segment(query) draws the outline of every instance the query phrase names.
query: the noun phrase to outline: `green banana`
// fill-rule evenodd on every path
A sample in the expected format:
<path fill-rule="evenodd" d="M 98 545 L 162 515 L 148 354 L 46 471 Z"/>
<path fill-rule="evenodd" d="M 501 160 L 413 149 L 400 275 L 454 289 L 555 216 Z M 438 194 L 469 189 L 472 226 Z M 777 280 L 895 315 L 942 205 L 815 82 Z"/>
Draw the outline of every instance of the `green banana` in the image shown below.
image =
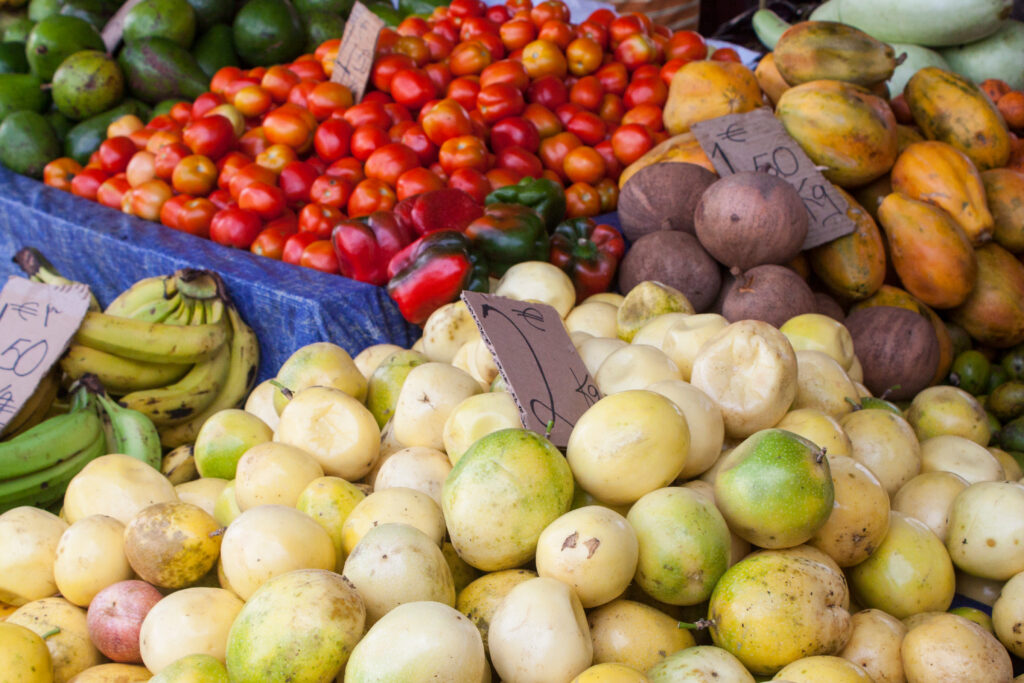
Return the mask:
<path fill-rule="evenodd" d="M 91 461 L 107 452 L 105 439 L 100 429 L 98 436 L 91 441 L 84 443 L 70 456 L 50 466 L 16 478 L 0 481 L 0 513 L 24 505 L 42 507 L 58 501 L 63 495 L 69 482 Z M 95 418 L 95 413 L 88 411 Z"/>
<path fill-rule="evenodd" d="M 214 400 L 223 386 L 229 373 L 231 356 L 230 345 L 224 343 L 209 358 L 196 363 L 182 379 L 175 383 L 164 387 L 143 391 L 133 392 L 122 397 L 120 401 L 121 405 L 143 413 L 159 427 L 171 426 L 185 422 L 206 409 Z"/>
<path fill-rule="evenodd" d="M 83 409 L 48 419 L 14 438 L 0 443 L 0 480 L 9 480 L 35 472 L 67 460 L 79 452 L 82 446 L 102 437 L 102 426 L 100 420 L 92 410 Z"/>
<path fill-rule="evenodd" d="M 122 395 L 133 392 L 166 386 L 178 381 L 187 374 L 190 368 L 188 364 L 155 363 L 133 360 L 78 344 L 71 344 L 65 356 L 61 358 L 60 365 L 64 372 L 73 379 L 78 379 L 87 373 L 97 375 L 104 388 L 115 395 Z"/>
<path fill-rule="evenodd" d="M 108 451 L 131 456 L 159 470 L 162 462 L 162 452 L 158 432 L 152 421 L 145 415 L 138 411 L 123 407 L 101 392 L 96 397 L 103 420 L 110 423 L 110 432 L 107 437 Z"/>
<path fill-rule="evenodd" d="M 168 448 L 174 448 L 194 441 L 202 425 L 210 416 L 219 411 L 236 407 L 248 396 L 255 384 L 258 372 L 259 356 L 259 344 L 254 332 L 242 319 L 236 308 L 231 303 L 225 303 L 224 308 L 232 328 L 232 338 L 230 344 L 230 367 L 225 381 L 220 391 L 212 403 L 203 411 L 188 421 L 161 431 L 161 444 Z"/>
<path fill-rule="evenodd" d="M 228 342 L 228 330 L 226 325 L 219 324 L 189 325 L 176 325 L 161 323 L 153 323 L 102 313 L 87 313 L 74 338 L 77 343 L 112 354 L 141 361 L 172 363 L 196 363 L 204 360 Z"/>
<path fill-rule="evenodd" d="M 171 278 L 164 276 L 158 276 L 141 279 L 116 297 L 103 312 L 109 315 L 115 315 L 125 317 L 130 317 L 161 299 L 170 299 L 176 292 L 176 282 Z"/>

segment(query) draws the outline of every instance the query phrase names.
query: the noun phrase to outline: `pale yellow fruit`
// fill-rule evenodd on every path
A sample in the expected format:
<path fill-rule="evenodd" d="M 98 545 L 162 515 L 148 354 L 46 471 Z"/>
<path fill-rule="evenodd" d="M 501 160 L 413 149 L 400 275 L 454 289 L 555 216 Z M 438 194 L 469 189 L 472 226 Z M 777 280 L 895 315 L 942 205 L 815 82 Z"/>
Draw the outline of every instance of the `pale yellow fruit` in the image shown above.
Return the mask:
<path fill-rule="evenodd" d="M 935 533 L 938 538 L 945 543 L 948 534 L 949 512 L 955 497 L 970 484 L 960 476 L 951 472 L 938 471 L 919 474 L 903 485 L 892 498 L 892 509 L 919 520 Z"/>
<path fill-rule="evenodd" d="M 889 495 L 893 496 L 900 487 L 921 471 L 920 446 L 911 426 L 901 417 L 887 410 L 875 409 L 865 409 L 850 413 L 840 420 L 840 424 L 852 443 L 852 457 L 867 467 L 879 480 Z"/>
<path fill-rule="evenodd" d="M 612 352 L 599 367 L 594 379 L 603 394 L 608 395 L 630 390 L 638 390 L 656 382 L 673 379 L 682 380 L 678 369 L 665 353 L 653 346 L 635 343 L 631 344 Z"/>
<path fill-rule="evenodd" d="M 43 640 L 36 633 L 22 626 L 0 622 L 0 675 L 5 683 L 53 683 L 53 669 L 49 653 Z"/>
<path fill-rule="evenodd" d="M 340 570 L 344 563 L 345 555 L 342 539 L 343 525 L 349 514 L 361 500 L 365 498 L 363 491 L 353 484 L 337 477 L 325 476 L 310 482 L 300 495 L 296 503 L 296 508 L 300 511 L 306 513 L 325 529 L 330 537 L 335 550 L 336 560 L 336 567 Z"/>
<path fill-rule="evenodd" d="M 998 580 L 1007 580 L 1024 570 L 1024 485 L 1014 482 L 982 482 L 970 485 L 955 497 L 949 513 L 949 529 L 946 545 L 953 563 L 960 569 L 980 577 Z"/>
<path fill-rule="evenodd" d="M 196 505 L 212 516 L 215 516 L 216 504 L 218 498 L 230 481 L 213 477 L 206 477 L 176 485 L 175 491 L 180 501 Z"/>
<path fill-rule="evenodd" d="M 637 332 L 631 341 L 632 344 L 642 344 L 652 346 L 664 352 L 664 343 L 667 331 L 690 318 L 693 314 L 682 312 L 662 314 L 646 322 Z"/>
<path fill-rule="evenodd" d="M 730 539 L 728 567 L 734 564 L 750 553 L 752 547 L 749 541 L 744 539 L 730 529 L 729 533 Z M 712 482 L 708 482 L 701 479 L 694 479 L 683 484 L 682 488 L 691 489 L 704 496 L 714 505 L 714 487 Z"/>
<path fill-rule="evenodd" d="M 439 450 L 421 447 L 412 447 L 395 452 L 378 470 L 374 480 L 374 491 L 392 488 L 403 487 L 417 490 L 430 496 L 440 505 L 443 482 L 453 467 L 447 455 Z"/>
<path fill-rule="evenodd" d="M 443 305 L 434 311 L 424 324 L 424 330 L 422 339 L 424 356 L 431 362 L 451 363 L 460 347 L 480 337 L 479 330 L 464 302 L 460 300 Z"/>
<path fill-rule="evenodd" d="M 901 621 L 881 610 L 875 609 L 867 609 L 854 613 L 851 618 L 852 632 L 849 639 L 839 655 L 864 669 L 874 679 L 875 683 L 903 683 L 905 680 L 900 648 L 907 629 Z"/>
<path fill-rule="evenodd" d="M 515 586 L 500 603 L 491 620 L 489 632 L 489 648 L 492 663 L 502 680 L 543 683 L 564 683 L 590 667 L 593 657 L 593 647 L 585 613 L 575 593 L 565 584 L 553 578 L 538 577 Z"/>
<path fill-rule="evenodd" d="M 981 626 L 988 632 L 995 634 L 995 629 L 992 619 L 988 613 L 977 608 L 966 606 L 958 606 L 950 609 L 949 612 L 966 618 Z"/>
<path fill-rule="evenodd" d="M 63 515 L 69 524 L 84 517 L 95 514 L 103 514 L 113 517 L 126 524 L 141 510 L 152 504 L 177 500 L 173 485 L 156 469 L 131 456 L 122 454 L 109 454 L 93 460 L 72 479 L 65 494 Z"/>
<path fill-rule="evenodd" d="M 608 303 L 618 308 L 624 300 L 624 295 L 614 292 L 599 292 L 589 296 L 581 303 L 600 302 Z"/>
<path fill-rule="evenodd" d="M 678 620 L 652 606 L 626 599 L 618 599 L 589 612 L 588 620 L 593 646 L 595 663 L 615 662 L 624 664 L 641 671 L 646 671 L 663 659 L 666 655 L 694 645 L 695 641 L 689 630 L 678 628 Z"/>
<path fill-rule="evenodd" d="M 90 667 L 76 676 L 71 683 L 141 683 L 152 679 L 152 674 L 145 666 L 116 663 L 109 663 Z"/>
<path fill-rule="evenodd" d="M 1004 471 L 1006 481 L 1018 481 L 1024 476 L 1024 472 L 1018 462 L 1011 454 L 1004 450 L 999 448 L 990 446 L 987 450 L 998 460 Z"/>
<path fill-rule="evenodd" d="M 1009 683 L 1013 678 L 1010 656 L 995 637 L 978 624 L 954 614 L 941 614 L 908 631 L 901 646 L 902 657 L 907 680 L 917 683 L 943 683 L 954 681 L 961 683 Z"/>
<path fill-rule="evenodd" d="M 876 477 L 863 465 L 849 457 L 841 456 L 829 456 L 828 458 L 835 494 L 832 512 L 824 525 L 817 530 L 808 543 L 828 554 L 841 567 L 853 566 L 866 559 L 884 539 L 889 527 L 889 497 Z"/>
<path fill-rule="evenodd" d="M 988 606 L 992 606 L 998 598 L 1005 582 L 975 576 L 958 569 L 955 574 L 956 580 L 956 593 L 964 596 Z"/>
<path fill-rule="evenodd" d="M 360 540 L 373 528 L 386 523 L 398 523 L 407 524 L 420 530 L 440 548 L 445 530 L 445 521 L 440 507 L 432 497 L 420 491 L 403 487 L 394 487 L 373 492 L 358 503 L 349 513 L 342 528 L 342 545 L 346 555 L 350 554 Z"/>
<path fill-rule="evenodd" d="M 631 581 L 636 568 L 639 550 L 636 532 L 623 515 L 601 506 L 588 506 L 570 511 L 547 526 L 539 537 L 535 560 L 539 575 L 557 579 L 572 587 L 585 609 L 607 603 L 621 595 Z"/>
<path fill-rule="evenodd" d="M 298 392 L 282 411 L 280 424 L 273 440 L 303 449 L 319 461 L 324 473 L 354 481 L 368 473 L 378 459 L 380 446 L 380 430 L 373 416 L 360 401 L 337 389 L 326 387 L 314 386 Z"/>
<path fill-rule="evenodd" d="M 365 348 L 357 354 L 353 361 L 360 373 L 368 380 L 375 370 L 385 358 L 395 352 L 403 350 L 403 347 L 389 343 L 382 343 L 369 346 Z"/>
<path fill-rule="evenodd" d="M 724 422 L 719 407 L 704 392 L 690 384 L 681 380 L 664 380 L 644 387 L 671 399 L 682 412 L 687 422 L 690 436 L 690 443 L 686 463 L 677 478 L 686 479 L 698 476 L 709 468 L 720 455 L 724 438 Z"/>
<path fill-rule="evenodd" d="M 519 411 L 511 395 L 506 392 L 488 392 L 470 396 L 464 399 L 453 408 L 445 421 L 442 433 L 443 447 L 451 466 L 455 464 L 474 442 L 490 433 L 503 429 L 523 427 Z"/>
<path fill-rule="evenodd" d="M 703 345 L 694 362 L 690 383 L 703 391 L 721 407 L 727 436 L 742 439 L 760 430 L 774 426 L 785 414 L 796 397 L 798 385 L 796 356 L 788 340 L 774 327 L 764 322 L 747 320 L 731 324 Z"/>
<path fill-rule="evenodd" d="M 481 635 L 486 650 L 488 644 L 488 635 L 490 623 L 494 612 L 505 596 L 517 585 L 529 579 L 537 577 L 537 573 L 527 569 L 509 569 L 484 574 L 471 582 L 458 594 L 455 607 L 476 625 Z"/>
<path fill-rule="evenodd" d="M 60 597 L 50 597 L 28 603 L 6 618 L 6 623 L 19 625 L 29 629 L 44 639 L 52 663 L 54 683 L 65 683 L 82 671 L 103 662 L 104 658 L 90 639 L 85 610 Z"/>
<path fill-rule="evenodd" d="M 256 445 L 271 441 L 274 437 L 274 431 L 257 416 L 246 411 L 234 409 L 225 409 L 215 413 L 206 420 L 198 433 L 194 447 L 194 457 L 199 474 L 204 477 L 216 477 L 226 479 L 234 479 L 238 461 L 247 450 Z"/>
<path fill-rule="evenodd" d="M 490 391 L 490 385 L 499 374 L 493 355 L 481 338 L 477 338 L 464 344 L 458 351 L 452 361 L 453 366 L 467 373 L 480 383 L 483 391 Z M 583 335 L 584 333 L 572 333 Z"/>
<path fill-rule="evenodd" d="M 694 314 L 695 310 L 690 302 L 682 292 L 666 284 L 649 280 L 638 283 L 627 293 L 617 312 L 617 336 L 624 341 L 630 342 L 641 328 L 652 320 L 664 314 L 675 313 Z"/>
<path fill-rule="evenodd" d="M 798 386 L 797 395 L 792 405 L 794 409 L 805 408 L 816 408 L 836 419 L 851 412 L 854 408 L 851 402 L 857 399 L 857 390 L 839 363 L 823 351 L 807 350 L 797 350 L 796 354 L 798 369 Z"/>
<path fill-rule="evenodd" d="M 852 445 L 848 436 L 835 418 L 815 408 L 801 408 L 790 410 L 775 427 L 795 433 L 806 438 L 821 448 L 825 450 L 828 456 L 852 456 Z"/>
<path fill-rule="evenodd" d="M 180 589 L 197 582 L 215 566 L 221 543 L 221 526 L 212 516 L 197 506 L 179 501 L 151 505 L 139 513 L 125 527 L 124 551 L 132 567 L 141 579 L 159 588 Z"/>
<path fill-rule="evenodd" d="M 969 483 L 1005 481 L 1005 472 L 997 459 L 984 447 L 966 438 L 953 435 L 943 435 L 930 438 L 921 442 L 921 472 L 942 471 L 952 472 L 964 478 Z"/>
<path fill-rule="evenodd" d="M 978 399 L 962 389 L 950 386 L 937 386 L 927 388 L 917 394 L 906 413 L 908 422 L 912 425 L 921 441 L 937 436 L 946 435 L 955 435 L 969 439 L 983 446 L 987 446 L 991 437 L 988 419 L 984 408 Z"/>
<path fill-rule="evenodd" d="M 139 641 L 143 662 L 150 671 L 156 674 L 181 657 L 192 654 L 208 654 L 223 662 L 225 658 L 229 630 L 244 603 L 238 596 L 221 588 L 198 587 L 180 590 L 170 594 L 158 602 L 145 617 L 139 635 Z"/>
<path fill-rule="evenodd" d="M 546 262 L 536 261 L 530 261 L 516 264 L 509 268 L 492 291 L 495 295 L 523 301 L 535 301 L 552 306 L 564 320 L 575 303 L 576 296 L 574 286 L 568 275 L 558 267 Z"/>
<path fill-rule="evenodd" d="M 56 588 L 71 602 L 85 608 L 100 590 L 116 582 L 132 578 L 133 571 L 124 553 L 124 524 L 114 518 L 103 515 L 92 515 L 79 520 L 66 529 L 57 544 L 53 572 Z"/>
<path fill-rule="evenodd" d="M 226 527 L 241 513 L 235 494 L 235 481 L 232 479 L 224 485 L 214 502 L 214 506 L 213 515 L 217 522 Z"/>
<path fill-rule="evenodd" d="M 54 563 L 60 539 L 69 527 L 65 521 L 49 512 L 36 508 L 26 506 L 14 508 L 0 515 L 0 602 L 17 606 L 55 594 L 57 590 L 54 575 Z"/>
<path fill-rule="evenodd" d="M 676 363 L 684 380 L 689 381 L 691 376 L 694 361 L 703 344 L 727 327 L 729 323 L 723 316 L 714 313 L 693 314 L 682 319 L 676 319 L 675 323 L 665 331 L 662 341 L 661 349 Z"/>
<path fill-rule="evenodd" d="M 244 405 L 244 410 L 260 419 L 272 430 L 276 430 L 279 420 L 279 415 L 274 403 L 274 397 L 278 389 L 272 384 L 272 380 L 267 379 L 256 385 L 249 395 Z"/>
<path fill-rule="evenodd" d="M 324 476 L 324 471 L 317 459 L 301 448 L 278 442 L 269 442 L 249 448 L 238 462 L 235 481 L 235 494 L 240 510 L 244 511 L 256 506 L 268 504 L 294 506 L 300 494 L 311 481 Z"/>
<path fill-rule="evenodd" d="M 796 316 L 785 322 L 779 329 L 790 341 L 795 351 L 812 350 L 823 352 L 833 358 L 847 372 L 853 364 L 855 357 L 852 337 L 843 324 L 828 316 L 817 313 L 808 313 Z"/>
<path fill-rule="evenodd" d="M 609 303 L 597 301 L 583 302 L 571 310 L 565 320 L 566 329 L 571 333 L 577 331 L 587 332 L 594 337 L 603 338 L 615 338 L 617 329 L 616 324 L 616 318 L 617 306 Z"/>
<path fill-rule="evenodd" d="M 232 588 L 241 598 L 246 599 L 261 585 L 272 577 L 297 569 L 335 569 L 336 561 L 333 544 L 327 532 L 309 516 L 291 507 L 275 505 L 262 505 L 243 512 L 230 524 L 223 536 L 221 548 L 221 560 L 225 576 Z"/>
<path fill-rule="evenodd" d="M 1019 573 L 1005 583 L 999 597 L 992 606 L 991 617 L 996 636 L 1005 647 L 1013 654 L 1018 657 L 1024 656 L 1024 573 Z"/>
<path fill-rule="evenodd" d="M 647 677 L 641 672 L 624 664 L 612 663 L 604 663 L 591 666 L 574 678 L 570 683 L 648 683 Z"/>
<path fill-rule="evenodd" d="M 627 342 L 617 338 L 594 337 L 583 341 L 577 349 L 589 373 L 593 377 L 606 359 L 616 350 L 627 347 Z"/>
<path fill-rule="evenodd" d="M 367 381 L 346 350 L 338 345 L 328 342 L 317 342 L 302 347 L 293 353 L 279 368 L 276 379 L 294 394 L 313 386 L 333 388 L 343 392 L 361 402 L 366 399 Z M 280 414 L 288 400 L 279 390 L 275 395 L 275 406 Z"/>
<path fill-rule="evenodd" d="M 773 680 L 786 681 L 793 683 L 818 683 L 823 680 L 832 683 L 877 683 L 865 670 L 853 663 L 841 657 L 825 655 L 818 655 L 800 659 L 787 665 L 774 676 Z"/>
<path fill-rule="evenodd" d="M 726 650 L 715 646 L 691 646 L 668 655 L 664 660 L 648 669 L 646 674 L 651 683 L 674 683 L 681 681 L 696 683 L 718 683 L 718 681 L 729 681 L 733 683 L 754 683 L 754 679 L 740 660 Z"/>
<path fill-rule="evenodd" d="M 632 503 L 648 492 L 667 485 L 677 477 L 685 465 L 689 449 L 689 429 L 681 410 L 668 398 L 650 391 L 636 390 L 607 396 L 590 407 L 578 420 L 569 438 L 566 456 L 574 477 L 581 486 L 600 500 L 613 504 Z"/>
<path fill-rule="evenodd" d="M 870 392 L 863 385 L 863 367 L 858 357 L 855 355 L 851 365 L 847 370 L 847 376 L 854 382 L 860 396 L 870 396 Z"/>
<path fill-rule="evenodd" d="M 480 384 L 464 371 L 443 363 L 429 362 L 413 368 L 409 373 L 400 391 L 392 420 L 396 439 L 406 446 L 420 446 L 434 448 L 439 450 L 444 448 L 443 434 L 445 423 L 456 406 L 470 396 L 481 393 Z"/>

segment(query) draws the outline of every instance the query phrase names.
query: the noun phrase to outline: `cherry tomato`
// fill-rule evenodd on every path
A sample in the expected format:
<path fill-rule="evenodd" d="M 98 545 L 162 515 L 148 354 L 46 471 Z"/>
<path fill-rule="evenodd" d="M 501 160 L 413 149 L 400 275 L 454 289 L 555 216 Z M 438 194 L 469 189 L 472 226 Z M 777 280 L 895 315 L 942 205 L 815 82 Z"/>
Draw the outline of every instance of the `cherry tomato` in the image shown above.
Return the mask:
<path fill-rule="evenodd" d="M 287 237 L 281 252 L 281 261 L 295 265 L 299 265 L 301 260 L 302 254 L 306 247 L 319 239 L 328 239 L 326 238 L 320 238 L 314 233 L 301 231 Z"/>
<path fill-rule="evenodd" d="M 378 179 L 368 178 L 359 183 L 353 190 L 347 206 L 348 215 L 353 218 L 369 214 L 379 210 L 388 211 L 392 209 L 397 201 L 396 193 L 389 185 Z"/>
<path fill-rule="evenodd" d="M 96 201 L 102 205 L 116 209 L 120 209 L 123 197 L 131 188 L 123 172 L 107 178 L 97 189 L 96 196 Z"/>
<path fill-rule="evenodd" d="M 77 173 L 81 172 L 82 166 L 76 161 L 68 157 L 61 157 L 50 162 L 44 167 L 43 178 L 44 184 L 54 188 L 69 192 L 71 191 L 71 182 Z"/>
<path fill-rule="evenodd" d="M 446 91 L 446 97 L 455 100 L 467 111 L 475 108 L 476 98 L 481 88 L 479 81 L 476 77 L 468 76 L 463 76 L 452 80 Z"/>
<path fill-rule="evenodd" d="M 319 174 L 313 165 L 305 161 L 294 160 L 288 163 L 280 172 L 278 179 L 278 183 L 289 206 L 296 207 L 310 201 L 310 189 Z"/>
<path fill-rule="evenodd" d="M 401 174 L 395 183 L 396 197 L 400 201 L 408 197 L 417 195 L 429 191 L 444 188 L 444 182 L 434 173 L 426 168 L 418 167 L 407 170 Z"/>
<path fill-rule="evenodd" d="M 526 149 L 516 146 L 507 146 L 496 154 L 496 167 L 504 169 L 514 171 L 521 176 L 540 177 L 543 171 L 543 165 L 539 157 Z"/>
<path fill-rule="evenodd" d="M 457 77 L 469 75 L 480 74 L 492 61 L 492 53 L 484 43 L 480 37 L 467 42 L 463 42 L 456 45 L 449 56 L 449 67 L 453 76 Z"/>
<path fill-rule="evenodd" d="M 445 141 L 441 146 L 439 152 L 439 162 L 450 178 L 454 171 L 460 168 L 473 168 L 481 172 L 488 170 L 488 151 L 482 140 L 474 136 L 459 136 Z"/>
<path fill-rule="evenodd" d="M 278 144 L 268 146 L 256 156 L 255 162 L 259 165 L 272 171 L 275 175 L 281 173 L 285 166 L 294 161 L 297 160 L 298 156 L 294 149 L 286 145 Z"/>
<path fill-rule="evenodd" d="M 502 24 L 499 29 L 499 35 L 504 46 L 507 50 L 512 51 L 521 49 L 537 38 L 537 28 L 532 21 L 521 19 L 513 19 Z"/>
<path fill-rule="evenodd" d="M 249 185 L 253 183 L 258 182 L 269 184 L 274 184 L 276 180 L 276 176 L 272 171 L 252 162 L 237 171 L 231 178 L 228 189 L 232 198 L 237 202 L 242 191 Z"/>
<path fill-rule="evenodd" d="M 236 207 L 219 210 L 213 217 L 209 229 L 210 238 L 220 244 L 242 249 L 249 249 L 263 227 L 263 223 L 256 212 Z"/>
<path fill-rule="evenodd" d="M 328 239 L 335 226 L 345 219 L 344 213 L 337 207 L 313 202 L 306 205 L 300 210 L 297 227 L 298 231 L 313 234 L 316 239 Z"/>
<path fill-rule="evenodd" d="M 346 120 L 342 118 L 331 118 L 322 122 L 317 128 L 314 135 L 314 147 L 318 155 L 327 162 L 333 162 L 348 155 L 350 151 L 350 146 L 353 130 L 352 125 Z"/>
<path fill-rule="evenodd" d="M 654 146 L 653 136 L 647 127 L 636 123 L 622 125 L 613 132 L 610 139 L 615 158 L 624 165 L 629 165 L 641 157 Z"/>
<path fill-rule="evenodd" d="M 391 142 L 389 135 L 385 129 L 374 125 L 359 125 L 353 132 L 350 141 L 350 154 L 364 163 L 375 150 Z"/>
<path fill-rule="evenodd" d="M 585 217 L 597 216 L 601 210 L 600 197 L 597 190 L 590 184 L 581 182 L 570 185 L 565 191 L 568 218 Z"/>
<path fill-rule="evenodd" d="M 566 156 L 571 150 L 582 146 L 582 142 L 575 134 L 568 132 L 562 132 L 547 138 L 542 139 L 539 150 L 539 156 L 546 168 L 554 171 L 560 175 L 564 174 L 564 161 Z"/>
<path fill-rule="evenodd" d="M 131 207 L 130 214 L 151 221 L 159 221 L 161 207 L 173 194 L 173 189 L 162 179 L 152 179 L 131 190 Z M 127 188 L 127 180 L 124 184 Z M 124 206 L 122 202 L 122 211 Z"/>
<path fill-rule="evenodd" d="M 236 142 L 234 129 L 231 123 L 227 118 L 220 116 L 206 116 L 196 119 L 186 127 L 182 136 L 184 144 L 195 154 L 200 154 L 214 159 L 222 156 L 227 153 Z"/>
<path fill-rule="evenodd" d="M 522 113 L 525 103 L 521 91 L 513 85 L 506 83 L 499 83 L 482 87 L 477 97 L 476 108 L 486 123 L 491 124 L 511 116 L 517 116 Z"/>
<path fill-rule="evenodd" d="M 290 91 L 295 86 L 301 81 L 300 77 L 293 71 L 282 65 L 275 65 L 268 68 L 261 80 L 260 84 L 264 89 L 270 93 L 274 101 L 279 104 L 286 102 Z"/>
<path fill-rule="evenodd" d="M 523 65 L 528 75 L 535 80 L 545 76 L 552 76 L 558 79 L 564 78 L 568 71 L 567 61 L 559 46 L 550 41 L 537 39 L 523 47 Z"/>
<path fill-rule="evenodd" d="M 607 131 L 607 125 L 600 117 L 591 112 L 581 111 L 572 116 L 566 125 L 566 130 L 577 135 L 584 144 L 591 145 L 595 145 L 605 138 Z"/>
<path fill-rule="evenodd" d="M 493 190 L 486 175 L 476 168 L 471 168 L 463 167 L 455 170 L 450 176 L 447 182 L 448 187 L 463 190 L 472 196 L 478 203 L 483 204 L 487 195 Z"/>
<path fill-rule="evenodd" d="M 624 64 L 617 62 L 611 62 L 598 69 L 595 73 L 605 92 L 619 95 L 623 95 L 629 83 L 629 74 Z"/>
<path fill-rule="evenodd" d="M 520 116 L 511 116 L 495 123 L 490 132 L 491 149 L 496 153 L 507 147 L 517 146 L 534 153 L 539 147 L 540 136 L 534 124 Z"/>
<path fill-rule="evenodd" d="M 131 158 L 136 152 L 136 146 L 128 136 L 119 136 L 105 139 L 98 147 L 100 167 L 106 172 L 112 175 L 125 171 Z"/>
<path fill-rule="evenodd" d="M 530 103 L 540 104 L 552 110 L 569 101 L 569 90 L 562 79 L 551 76 L 544 76 L 531 83 L 526 92 L 526 100 Z"/>

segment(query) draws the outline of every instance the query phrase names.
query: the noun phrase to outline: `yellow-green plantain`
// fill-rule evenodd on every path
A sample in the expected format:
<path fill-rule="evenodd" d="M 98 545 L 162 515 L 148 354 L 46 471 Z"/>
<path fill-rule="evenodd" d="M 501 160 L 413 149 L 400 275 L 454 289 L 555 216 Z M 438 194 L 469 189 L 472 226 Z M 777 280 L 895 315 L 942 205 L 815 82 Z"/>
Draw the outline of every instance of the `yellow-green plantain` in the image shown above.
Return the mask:
<path fill-rule="evenodd" d="M 102 313 L 87 313 L 74 338 L 76 343 L 124 357 L 147 362 L 194 363 L 205 360 L 228 341 L 229 329 L 224 324 L 178 325 L 146 322 Z"/>
<path fill-rule="evenodd" d="M 0 443 L 0 480 L 9 480 L 46 468 L 70 458 L 85 446 L 102 436 L 102 426 L 99 418 L 92 409 L 83 409 L 53 417 L 24 432 L 15 438 Z"/>
<path fill-rule="evenodd" d="M 162 387 L 179 381 L 190 369 L 189 364 L 154 363 L 134 360 L 78 344 L 72 344 L 60 362 L 61 367 L 66 374 L 73 379 L 78 379 L 87 373 L 95 374 L 108 392 L 120 396 L 131 392 Z"/>

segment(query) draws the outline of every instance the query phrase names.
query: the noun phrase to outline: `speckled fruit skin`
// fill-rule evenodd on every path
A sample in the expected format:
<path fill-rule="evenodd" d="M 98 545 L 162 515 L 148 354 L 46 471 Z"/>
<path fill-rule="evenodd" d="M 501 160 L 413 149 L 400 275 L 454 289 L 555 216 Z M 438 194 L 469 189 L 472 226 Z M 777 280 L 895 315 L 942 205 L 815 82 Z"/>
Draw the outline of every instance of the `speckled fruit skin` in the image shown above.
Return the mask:
<path fill-rule="evenodd" d="M 216 564 L 221 542 L 221 535 L 216 533 L 221 526 L 212 516 L 196 505 L 183 502 L 165 502 L 150 506 L 139 513 L 125 528 L 125 552 L 132 567 L 140 577 L 156 586 L 171 589 L 183 588 L 195 582 L 210 570 Z"/>

